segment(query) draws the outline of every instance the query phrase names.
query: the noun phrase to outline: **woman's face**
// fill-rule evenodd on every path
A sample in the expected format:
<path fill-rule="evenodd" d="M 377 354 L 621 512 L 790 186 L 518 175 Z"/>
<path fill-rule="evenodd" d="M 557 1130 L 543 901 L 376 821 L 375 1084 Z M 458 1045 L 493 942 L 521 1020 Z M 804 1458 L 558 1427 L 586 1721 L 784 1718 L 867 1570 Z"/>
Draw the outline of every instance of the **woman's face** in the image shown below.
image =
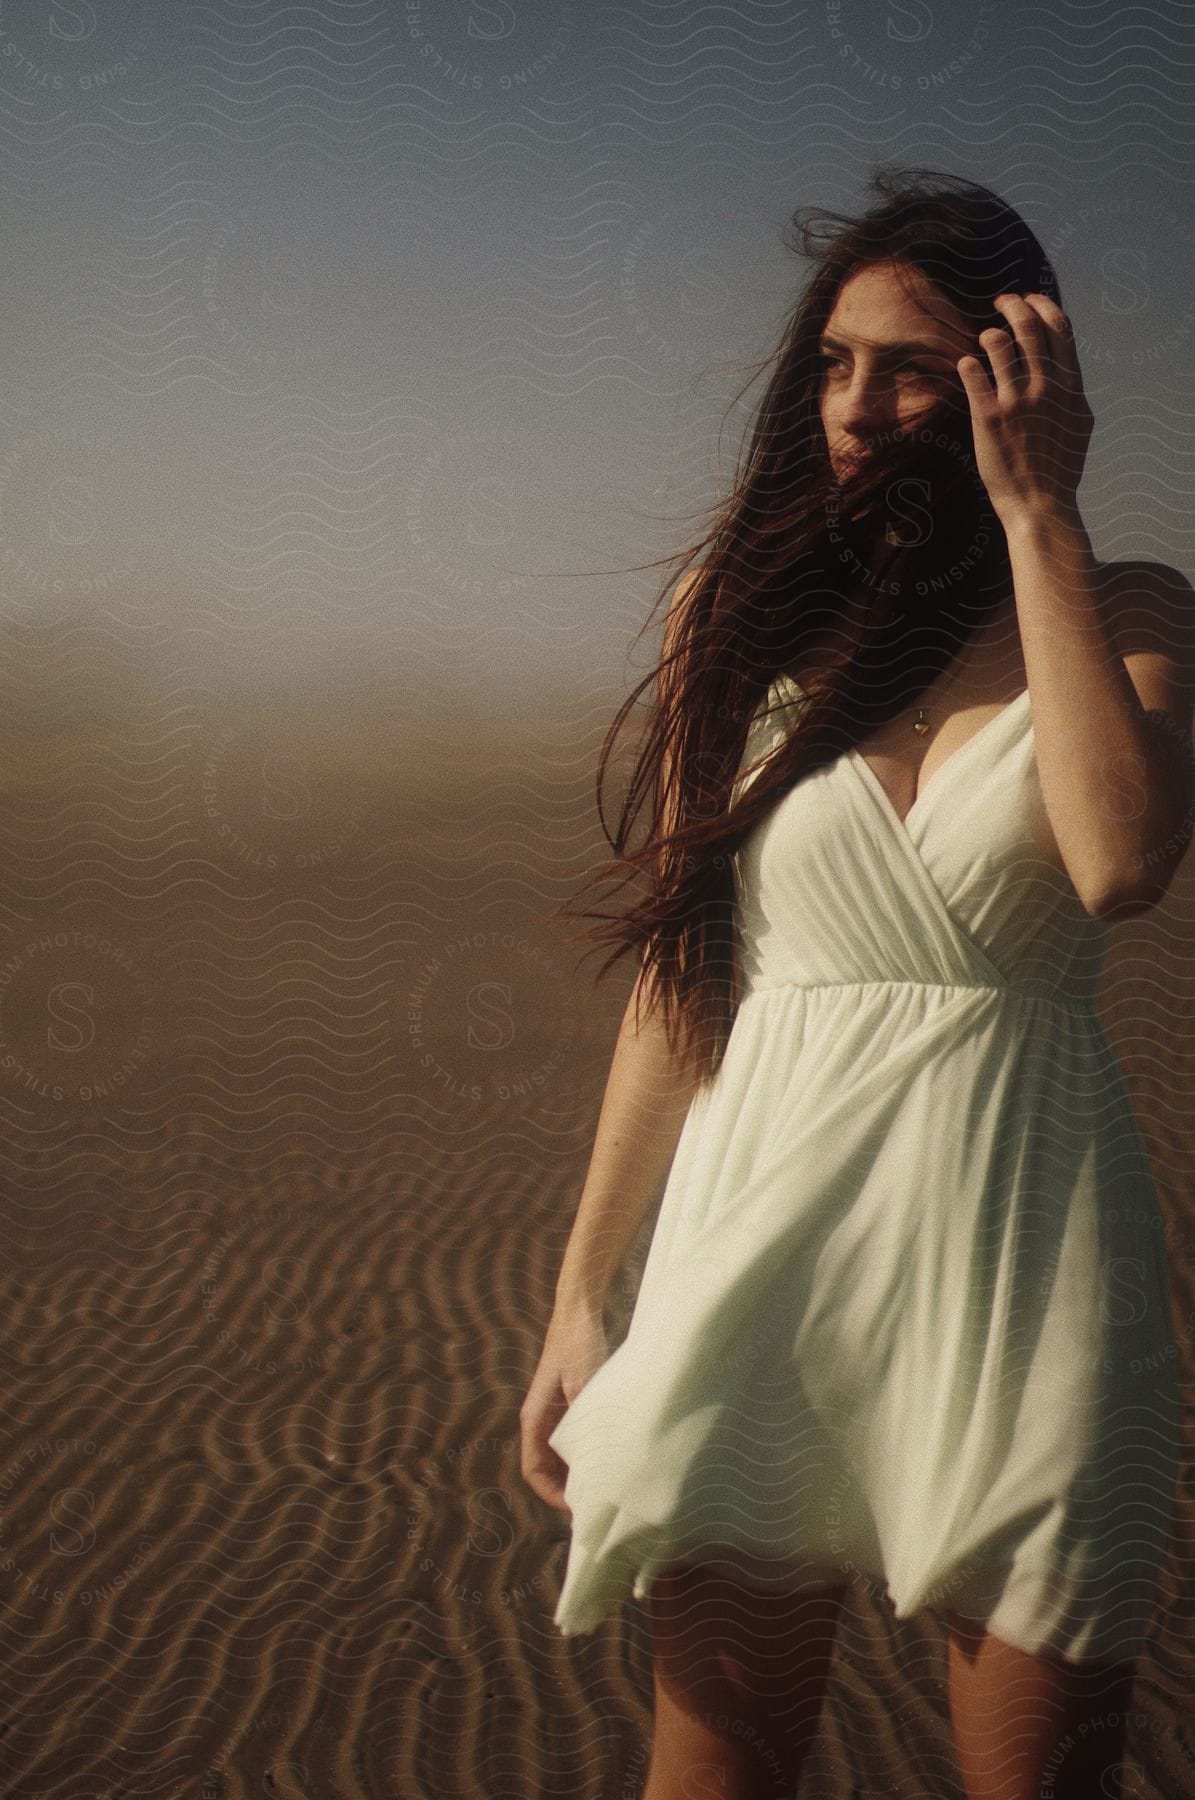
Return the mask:
<path fill-rule="evenodd" d="M 976 332 L 951 303 L 914 266 L 886 264 L 864 266 L 844 281 L 823 333 L 820 412 L 834 475 L 840 480 L 854 460 L 866 454 L 868 438 L 917 422 L 953 392 L 956 397 L 964 392 L 955 364 L 964 354 L 977 351 Z"/>

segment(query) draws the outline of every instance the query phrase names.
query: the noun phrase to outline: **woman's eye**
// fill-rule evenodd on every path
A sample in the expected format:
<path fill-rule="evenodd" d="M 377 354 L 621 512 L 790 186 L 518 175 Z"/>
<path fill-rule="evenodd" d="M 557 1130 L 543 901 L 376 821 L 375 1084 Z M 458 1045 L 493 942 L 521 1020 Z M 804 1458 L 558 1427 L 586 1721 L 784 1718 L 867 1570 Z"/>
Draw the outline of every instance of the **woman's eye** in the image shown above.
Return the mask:
<path fill-rule="evenodd" d="M 896 373 L 902 374 L 907 373 L 915 375 L 927 380 L 933 379 L 933 372 L 913 362 L 907 362 L 896 366 Z M 845 366 L 842 358 L 828 353 L 822 353 L 820 358 L 821 368 L 831 371 Z"/>

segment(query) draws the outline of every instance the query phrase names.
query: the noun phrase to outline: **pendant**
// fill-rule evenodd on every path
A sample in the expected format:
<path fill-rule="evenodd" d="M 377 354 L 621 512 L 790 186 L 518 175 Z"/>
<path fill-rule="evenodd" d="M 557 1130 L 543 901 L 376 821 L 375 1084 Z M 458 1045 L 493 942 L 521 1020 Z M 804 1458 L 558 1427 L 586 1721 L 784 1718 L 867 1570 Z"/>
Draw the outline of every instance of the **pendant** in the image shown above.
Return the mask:
<path fill-rule="evenodd" d="M 925 719 L 924 712 L 924 708 L 919 708 L 917 719 L 914 722 L 914 730 L 923 735 L 931 729 L 930 725 Z"/>

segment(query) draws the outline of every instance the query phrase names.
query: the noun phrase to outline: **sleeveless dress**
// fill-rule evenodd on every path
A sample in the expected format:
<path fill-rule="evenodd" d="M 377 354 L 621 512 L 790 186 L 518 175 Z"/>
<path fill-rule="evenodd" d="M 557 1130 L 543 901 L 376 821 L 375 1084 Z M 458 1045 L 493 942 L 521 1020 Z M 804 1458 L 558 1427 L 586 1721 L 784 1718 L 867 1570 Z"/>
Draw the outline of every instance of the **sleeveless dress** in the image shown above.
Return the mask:
<path fill-rule="evenodd" d="M 592 1630 L 627 1596 L 643 1599 L 666 1563 L 703 1562 L 788 1590 L 863 1580 L 904 1619 L 920 1609 L 966 1614 L 1012 1645 L 1082 1663 L 1134 1657 L 1143 1649 L 1173 1514 L 1180 1417 L 1163 1216 L 1120 1066 L 1093 1007 L 1110 926 L 1085 912 L 1060 860 L 1039 789 L 1027 688 L 935 770 L 902 822 L 874 771 L 853 749 L 795 784 L 754 828 L 735 858 L 744 993 L 715 1082 L 693 1097 L 669 1171 L 627 1335 L 575 1397 L 548 1440 L 567 1464 L 571 1541 L 554 1623 L 566 1637 Z M 754 718 L 742 763 L 758 760 L 794 721 L 804 691 L 780 676 Z"/>

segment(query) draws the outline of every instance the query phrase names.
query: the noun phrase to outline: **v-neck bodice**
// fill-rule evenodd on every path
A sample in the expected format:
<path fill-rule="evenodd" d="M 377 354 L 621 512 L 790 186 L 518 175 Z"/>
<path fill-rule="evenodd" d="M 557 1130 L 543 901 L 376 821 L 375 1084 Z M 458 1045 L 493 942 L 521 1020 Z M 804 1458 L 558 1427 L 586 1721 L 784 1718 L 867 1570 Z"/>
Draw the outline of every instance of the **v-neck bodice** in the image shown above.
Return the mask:
<path fill-rule="evenodd" d="M 970 760 L 968 754 L 975 747 L 986 749 L 985 736 L 999 727 L 1019 728 L 1022 722 L 1019 715 L 1022 706 L 1029 710 L 1029 690 L 1027 686 L 979 727 L 926 777 L 904 817 L 898 813 L 874 768 L 858 748 L 853 748 L 848 754 L 860 771 L 875 784 L 896 820 L 903 828 L 913 831 L 915 817 L 934 794 L 938 786 L 951 772 L 952 766 L 961 759 L 964 765 Z"/>
<path fill-rule="evenodd" d="M 1019 728 L 1023 722 L 1031 730 L 1031 718 L 1022 722 L 1021 711 L 1031 712 L 1029 688 L 1025 687 L 986 721 L 933 770 L 917 792 L 907 812 L 902 816 L 895 807 L 880 777 L 859 747 L 853 748 L 845 754 L 865 780 L 877 793 L 881 803 L 889 809 L 898 825 L 912 832 L 915 818 L 959 759 L 966 765 L 973 746 L 981 747 L 988 733 L 1002 726 Z M 802 702 L 806 697 L 805 691 L 793 677 L 781 674 L 772 686 Z"/>
<path fill-rule="evenodd" d="M 1083 908 L 1060 856 L 1038 783 L 1030 697 L 1027 686 L 963 742 L 935 769 L 903 819 L 867 759 L 855 748 L 814 771 L 784 793 L 747 836 L 735 857 L 745 978 L 749 988 L 787 981 L 880 980 L 1010 985 L 1080 1003 L 1093 999 L 1109 925 Z M 780 675 L 772 685 L 748 736 L 736 794 L 755 777 L 755 765 L 790 731 L 807 695 L 794 678 Z"/>

